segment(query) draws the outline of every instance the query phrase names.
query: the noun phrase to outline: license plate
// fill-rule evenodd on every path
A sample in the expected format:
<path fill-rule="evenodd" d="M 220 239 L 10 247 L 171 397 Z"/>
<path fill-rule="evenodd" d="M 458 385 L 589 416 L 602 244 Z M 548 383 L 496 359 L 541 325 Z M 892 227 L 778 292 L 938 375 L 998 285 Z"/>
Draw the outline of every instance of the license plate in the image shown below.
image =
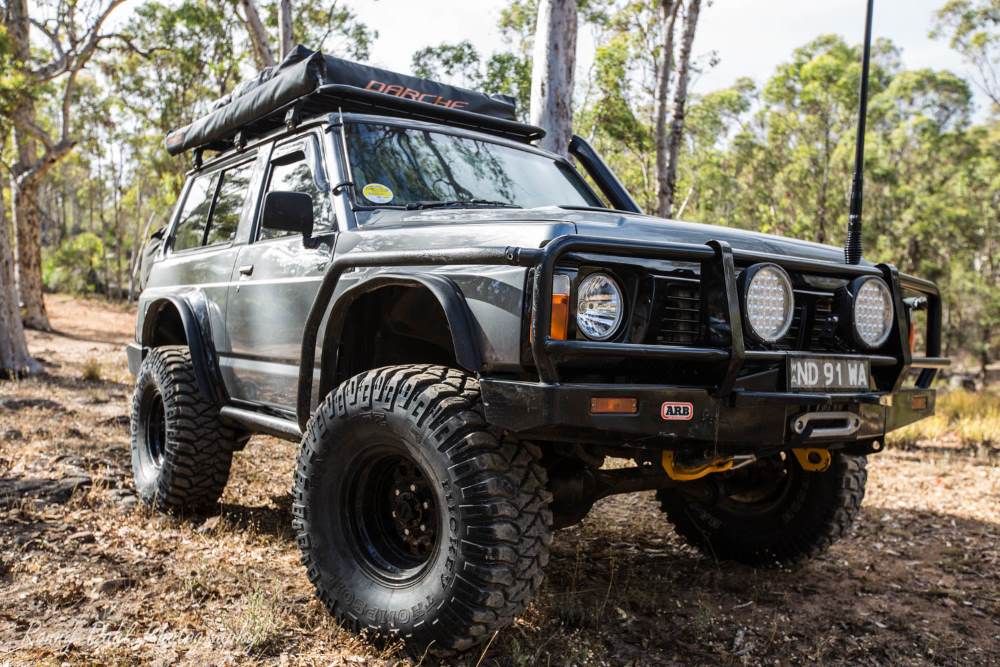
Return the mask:
<path fill-rule="evenodd" d="M 820 357 L 788 357 L 788 381 L 790 390 L 867 390 L 869 386 L 869 361 L 865 359 L 851 359 Z"/>

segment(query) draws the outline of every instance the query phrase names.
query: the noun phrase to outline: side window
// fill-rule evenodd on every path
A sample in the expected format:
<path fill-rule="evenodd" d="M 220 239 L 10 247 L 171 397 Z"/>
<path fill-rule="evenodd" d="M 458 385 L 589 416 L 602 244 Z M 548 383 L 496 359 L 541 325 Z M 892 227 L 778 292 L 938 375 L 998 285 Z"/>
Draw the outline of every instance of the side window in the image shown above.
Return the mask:
<path fill-rule="evenodd" d="M 290 191 L 308 193 L 313 199 L 314 229 L 318 232 L 334 229 L 332 206 L 323 175 L 318 178 L 311 165 L 319 163 L 313 158 L 313 148 L 299 147 L 273 160 L 271 164 L 269 180 L 266 192 L 279 191 Z M 291 232 L 261 228 L 258 237 L 260 241 L 291 235 Z"/>
<path fill-rule="evenodd" d="M 253 172 L 253 162 L 226 169 L 223 173 L 221 186 L 219 187 L 208 233 L 206 237 L 206 245 L 228 242 L 234 238 L 245 202 Z"/>
<path fill-rule="evenodd" d="M 172 247 L 175 252 L 197 247 L 202 245 L 218 179 L 218 173 L 197 176 L 191 184 L 175 229 Z"/>

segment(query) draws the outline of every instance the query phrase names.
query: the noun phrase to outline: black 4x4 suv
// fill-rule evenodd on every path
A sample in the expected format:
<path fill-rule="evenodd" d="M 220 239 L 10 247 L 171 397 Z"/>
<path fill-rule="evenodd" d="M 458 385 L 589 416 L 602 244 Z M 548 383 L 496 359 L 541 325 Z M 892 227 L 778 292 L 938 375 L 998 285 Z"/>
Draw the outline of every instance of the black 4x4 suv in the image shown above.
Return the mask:
<path fill-rule="evenodd" d="M 933 413 L 939 348 L 940 304 L 935 286 L 885 265 L 845 264 L 839 249 L 761 234 L 645 217 L 596 154 L 578 137 L 570 147 L 578 165 L 530 145 L 543 132 L 515 121 L 509 101 L 349 63 L 302 49 L 219 103 L 208 116 L 168 136 L 171 152 L 194 151 L 195 163 L 169 225 L 149 252 L 130 367 L 138 376 L 132 411 L 133 463 L 137 490 L 156 509 L 181 512 L 211 509 L 224 491 L 233 454 L 256 432 L 302 442 L 294 482 L 293 520 L 307 573 L 329 610 L 346 625 L 404 638 L 414 649 L 449 655 L 479 644 L 523 609 L 541 583 L 553 529 L 579 521 L 597 499 L 615 493 L 655 489 L 666 518 L 687 540 L 715 557 L 754 563 L 787 562 L 814 554 L 846 532 L 864 496 L 866 455 L 879 450 L 888 431 Z M 634 461 L 633 467 L 605 468 L 606 456 Z"/>

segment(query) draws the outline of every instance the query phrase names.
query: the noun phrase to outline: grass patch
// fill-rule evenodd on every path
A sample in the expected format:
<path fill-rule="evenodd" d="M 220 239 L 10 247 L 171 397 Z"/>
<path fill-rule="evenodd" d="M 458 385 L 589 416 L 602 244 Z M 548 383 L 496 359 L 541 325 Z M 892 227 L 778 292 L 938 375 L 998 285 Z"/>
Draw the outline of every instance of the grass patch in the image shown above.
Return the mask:
<path fill-rule="evenodd" d="M 81 376 L 84 381 L 91 382 L 100 382 L 102 378 L 102 367 L 100 363 L 96 358 L 90 357 L 84 363 L 82 370 Z"/>
<path fill-rule="evenodd" d="M 282 632 L 285 628 L 285 623 L 280 612 L 280 598 L 274 593 L 269 593 L 260 588 L 257 588 L 244 597 L 236 615 L 226 624 L 235 641 L 251 656 L 264 656 L 272 654 L 280 645 Z"/>
<path fill-rule="evenodd" d="M 1000 446 L 1000 394 L 989 392 L 971 392 L 963 390 L 958 390 L 939 395 L 934 416 L 909 425 L 890 434 L 887 439 L 889 445 L 907 447 L 928 441 L 953 440 L 962 446 L 971 448 Z"/>

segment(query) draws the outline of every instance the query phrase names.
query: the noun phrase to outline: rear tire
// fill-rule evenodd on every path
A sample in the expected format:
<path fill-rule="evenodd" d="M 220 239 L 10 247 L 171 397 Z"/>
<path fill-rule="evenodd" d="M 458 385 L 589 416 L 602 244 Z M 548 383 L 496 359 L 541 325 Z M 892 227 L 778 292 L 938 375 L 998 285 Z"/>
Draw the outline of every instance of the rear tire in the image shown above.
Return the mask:
<path fill-rule="evenodd" d="M 764 460 L 734 472 L 712 475 L 702 481 L 714 486 L 707 500 L 683 493 L 683 487 L 660 490 L 656 495 L 662 510 L 683 538 L 708 556 L 718 560 L 732 560 L 751 565 L 791 564 L 817 555 L 848 533 L 859 511 L 864 496 L 867 476 L 866 457 L 833 452 L 830 468 L 822 472 L 806 472 L 790 453 Z"/>
<path fill-rule="evenodd" d="M 194 513 L 207 511 L 215 508 L 228 480 L 233 452 L 245 443 L 247 435 L 221 422 L 217 405 L 201 392 L 197 383 L 189 349 L 182 346 L 166 346 L 152 349 L 141 366 L 132 399 L 131 431 L 131 455 L 136 490 L 140 499 L 157 510 L 170 513 Z"/>
<path fill-rule="evenodd" d="M 478 381 L 462 372 L 440 366 L 392 366 L 367 372 L 346 381 L 319 406 L 308 424 L 295 470 L 293 523 L 308 575 L 323 603 L 342 625 L 381 638 L 402 638 L 413 655 L 453 656 L 486 641 L 524 609 L 541 584 L 551 541 L 551 516 L 546 476 L 537 447 L 498 439 L 483 419 Z"/>

